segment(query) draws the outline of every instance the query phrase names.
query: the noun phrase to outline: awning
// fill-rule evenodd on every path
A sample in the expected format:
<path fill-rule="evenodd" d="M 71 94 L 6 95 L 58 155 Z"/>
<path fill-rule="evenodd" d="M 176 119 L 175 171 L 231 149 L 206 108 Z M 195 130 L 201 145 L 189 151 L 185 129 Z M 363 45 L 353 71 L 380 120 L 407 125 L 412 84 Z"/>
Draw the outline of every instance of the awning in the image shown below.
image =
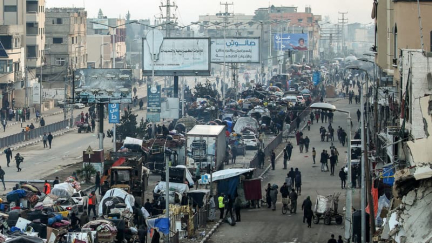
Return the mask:
<path fill-rule="evenodd" d="M 230 178 L 243 174 L 250 172 L 256 169 L 252 168 L 248 168 L 250 169 L 227 169 L 218 171 L 214 173 L 212 173 L 213 181 L 223 180 L 226 179 Z M 205 175 L 208 176 L 210 182 L 210 175 L 208 174 Z"/>

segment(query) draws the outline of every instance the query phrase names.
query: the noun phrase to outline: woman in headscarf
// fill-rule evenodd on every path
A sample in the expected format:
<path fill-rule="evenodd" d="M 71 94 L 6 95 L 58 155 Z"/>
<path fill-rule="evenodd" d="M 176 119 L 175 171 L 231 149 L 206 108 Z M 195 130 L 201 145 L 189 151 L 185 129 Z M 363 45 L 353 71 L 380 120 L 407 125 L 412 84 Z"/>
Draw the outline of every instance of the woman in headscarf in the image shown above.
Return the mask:
<path fill-rule="evenodd" d="M 313 215 L 312 207 L 312 203 L 309 196 L 304 200 L 304 201 L 302 205 L 302 209 L 304 212 L 303 222 L 304 224 L 306 218 L 308 225 L 309 228 L 311 228 L 311 224 Z"/>

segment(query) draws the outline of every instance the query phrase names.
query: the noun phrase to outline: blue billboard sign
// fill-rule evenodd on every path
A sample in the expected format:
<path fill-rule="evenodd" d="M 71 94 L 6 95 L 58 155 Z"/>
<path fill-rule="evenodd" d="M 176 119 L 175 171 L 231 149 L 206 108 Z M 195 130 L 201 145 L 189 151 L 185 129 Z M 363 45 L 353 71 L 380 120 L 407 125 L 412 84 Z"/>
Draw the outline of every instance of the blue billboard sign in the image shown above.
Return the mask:
<path fill-rule="evenodd" d="M 321 75 L 319 71 L 315 71 L 313 74 L 313 75 L 312 79 L 315 86 L 319 84 L 321 80 Z"/>
<path fill-rule="evenodd" d="M 161 87 L 162 86 L 158 85 L 153 86 L 149 84 L 147 88 L 147 96 L 148 98 L 147 111 L 150 112 L 160 113 L 161 111 Z"/>
<path fill-rule="evenodd" d="M 109 123 L 120 123 L 120 104 L 109 104 L 108 107 Z"/>
<path fill-rule="evenodd" d="M 285 51 L 290 50 L 307 51 L 308 49 L 308 34 L 301 34 L 281 33 L 283 34 L 277 33 L 279 34 L 274 34 L 273 39 L 273 46 L 274 50 L 280 50 Z"/>

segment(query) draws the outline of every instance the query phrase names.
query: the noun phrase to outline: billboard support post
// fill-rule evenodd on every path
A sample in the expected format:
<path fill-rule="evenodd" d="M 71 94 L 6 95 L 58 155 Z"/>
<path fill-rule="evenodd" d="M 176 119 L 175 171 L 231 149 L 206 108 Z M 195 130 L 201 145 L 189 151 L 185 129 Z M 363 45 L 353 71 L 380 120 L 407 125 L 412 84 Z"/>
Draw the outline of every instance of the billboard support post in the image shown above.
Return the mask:
<path fill-rule="evenodd" d="M 103 129 L 104 111 L 104 105 L 105 104 L 101 103 L 96 104 L 98 105 L 99 113 L 98 111 L 99 117 L 99 149 L 101 150 L 103 149 L 103 145 L 104 133 Z"/>

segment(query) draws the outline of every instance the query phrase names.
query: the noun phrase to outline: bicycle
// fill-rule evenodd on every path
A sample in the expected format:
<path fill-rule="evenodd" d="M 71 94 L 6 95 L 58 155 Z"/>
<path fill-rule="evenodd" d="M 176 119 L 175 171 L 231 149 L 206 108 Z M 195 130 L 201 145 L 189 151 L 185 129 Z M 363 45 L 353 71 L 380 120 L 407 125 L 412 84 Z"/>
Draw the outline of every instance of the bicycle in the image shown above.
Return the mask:
<path fill-rule="evenodd" d="M 283 203 L 282 210 L 282 214 L 286 214 L 289 211 L 291 214 L 291 210 L 289 198 L 282 198 L 282 205 Z"/>

